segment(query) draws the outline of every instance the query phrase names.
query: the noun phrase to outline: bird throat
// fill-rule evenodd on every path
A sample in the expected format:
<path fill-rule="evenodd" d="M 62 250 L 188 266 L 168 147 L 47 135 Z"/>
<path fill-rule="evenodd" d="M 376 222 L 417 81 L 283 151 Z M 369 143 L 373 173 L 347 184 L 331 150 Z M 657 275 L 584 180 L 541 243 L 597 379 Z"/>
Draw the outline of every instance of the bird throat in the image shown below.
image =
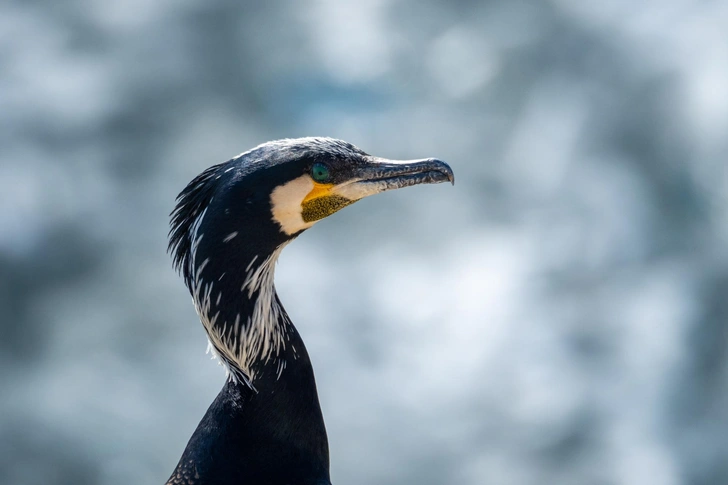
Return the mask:
<path fill-rule="evenodd" d="M 302 203 L 302 207 L 301 216 L 304 222 L 314 222 L 324 218 L 351 204 L 356 201 L 337 195 L 328 195 L 306 201 Z"/>

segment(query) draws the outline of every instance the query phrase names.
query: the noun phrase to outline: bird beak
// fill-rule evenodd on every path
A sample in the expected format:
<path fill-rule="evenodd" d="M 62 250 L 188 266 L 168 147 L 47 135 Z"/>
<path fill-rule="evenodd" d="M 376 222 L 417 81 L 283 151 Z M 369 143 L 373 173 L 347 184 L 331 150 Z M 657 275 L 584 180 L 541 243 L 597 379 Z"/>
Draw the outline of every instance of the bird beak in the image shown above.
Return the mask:
<path fill-rule="evenodd" d="M 452 170 L 445 162 L 435 159 L 429 159 L 405 161 L 396 161 L 370 156 L 366 156 L 363 163 L 358 164 L 352 168 L 351 178 L 339 184 L 314 184 L 313 188 L 309 190 L 301 203 L 300 215 L 303 222 L 308 224 L 324 218 L 343 208 L 363 198 L 386 191 L 421 184 L 431 184 L 449 181 L 454 184 L 454 175 Z"/>
<path fill-rule="evenodd" d="M 356 176 L 351 180 L 335 186 L 331 190 L 331 195 L 343 197 L 353 202 L 365 197 L 386 191 L 422 184 L 432 184 L 450 181 L 454 186 L 454 173 L 448 164 L 440 160 L 431 158 L 419 160 L 397 161 L 384 159 L 378 157 L 366 156 L 365 163 L 356 168 Z"/>

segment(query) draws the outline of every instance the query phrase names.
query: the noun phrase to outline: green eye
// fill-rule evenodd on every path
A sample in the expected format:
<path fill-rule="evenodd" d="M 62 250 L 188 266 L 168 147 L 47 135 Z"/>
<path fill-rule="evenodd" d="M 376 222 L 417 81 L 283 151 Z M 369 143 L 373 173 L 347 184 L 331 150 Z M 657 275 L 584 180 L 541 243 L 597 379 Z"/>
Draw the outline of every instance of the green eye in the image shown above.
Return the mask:
<path fill-rule="evenodd" d="M 329 168 L 324 164 L 320 163 L 315 163 L 311 169 L 311 177 L 317 182 L 324 182 L 328 180 L 330 176 L 329 172 Z"/>

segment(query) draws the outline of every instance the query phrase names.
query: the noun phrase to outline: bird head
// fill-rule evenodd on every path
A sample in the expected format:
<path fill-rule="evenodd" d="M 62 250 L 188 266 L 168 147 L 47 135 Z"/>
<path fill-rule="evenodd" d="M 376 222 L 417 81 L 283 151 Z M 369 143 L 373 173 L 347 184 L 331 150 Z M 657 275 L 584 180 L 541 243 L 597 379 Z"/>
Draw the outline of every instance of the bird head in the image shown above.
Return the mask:
<path fill-rule="evenodd" d="M 337 139 L 312 137 L 274 141 L 263 144 L 224 163 L 211 167 L 194 179 L 179 195 L 170 233 L 170 248 L 173 252 L 176 266 L 189 276 L 187 270 L 192 257 L 191 251 L 195 238 L 202 234 L 209 240 L 217 240 L 223 244 L 236 241 L 228 247 L 237 247 L 242 240 L 257 254 L 269 254 L 282 244 L 294 238 L 319 221 L 360 199 L 382 192 L 409 186 L 454 181 L 453 172 L 447 164 L 437 159 L 394 161 L 372 156 L 351 144 Z"/>
<path fill-rule="evenodd" d="M 393 161 L 372 156 L 344 141 L 327 138 L 299 138 L 265 143 L 226 162 L 209 168 L 192 180 L 180 194 L 172 218 L 169 248 L 177 268 L 182 272 L 213 349 L 232 373 L 248 380 L 253 380 L 255 362 L 277 355 L 282 347 L 287 318 L 273 290 L 273 267 L 283 246 L 319 221 L 362 198 L 382 192 L 409 186 L 454 181 L 453 172 L 447 164 L 435 159 Z"/>

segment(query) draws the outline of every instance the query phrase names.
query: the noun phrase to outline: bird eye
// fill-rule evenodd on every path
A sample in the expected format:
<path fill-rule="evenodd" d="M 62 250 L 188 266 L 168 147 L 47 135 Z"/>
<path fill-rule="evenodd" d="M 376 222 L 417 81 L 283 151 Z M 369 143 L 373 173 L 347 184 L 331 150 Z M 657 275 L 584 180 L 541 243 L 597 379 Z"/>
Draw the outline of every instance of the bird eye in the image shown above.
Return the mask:
<path fill-rule="evenodd" d="M 330 176 L 329 169 L 325 164 L 321 163 L 315 163 L 311 169 L 311 177 L 317 182 L 324 182 L 328 180 Z"/>

